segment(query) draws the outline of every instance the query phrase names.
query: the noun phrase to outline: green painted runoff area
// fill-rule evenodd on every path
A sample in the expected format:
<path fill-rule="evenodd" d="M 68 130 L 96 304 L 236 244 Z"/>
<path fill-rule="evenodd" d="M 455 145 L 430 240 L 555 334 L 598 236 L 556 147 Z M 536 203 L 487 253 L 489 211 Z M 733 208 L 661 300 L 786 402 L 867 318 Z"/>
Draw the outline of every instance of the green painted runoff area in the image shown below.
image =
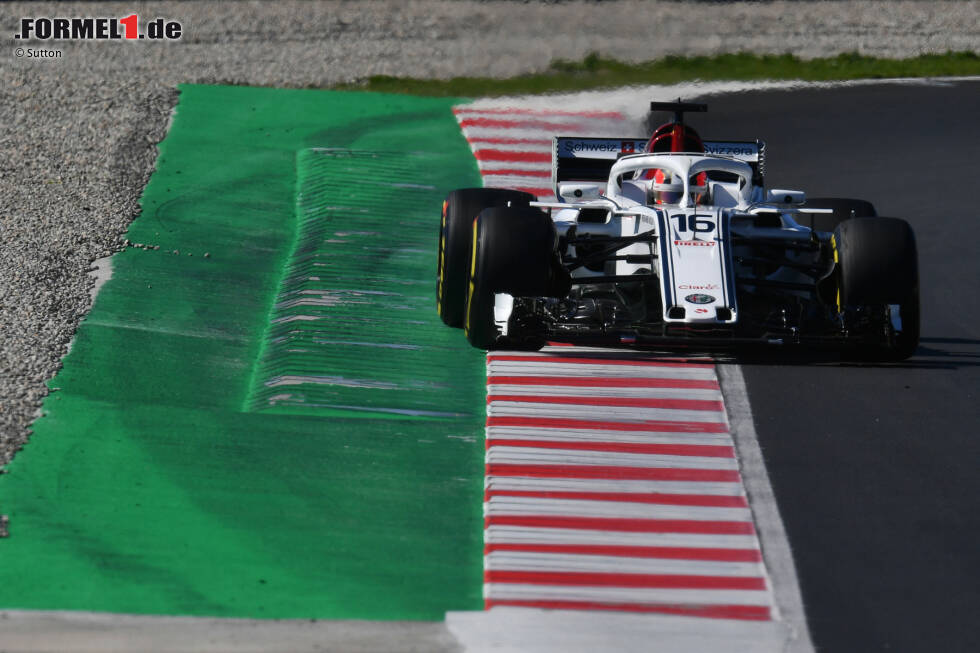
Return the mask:
<path fill-rule="evenodd" d="M 429 421 L 431 416 L 462 417 L 473 415 L 473 393 L 454 393 L 459 365 L 448 358 L 458 353 L 458 338 L 452 338 L 447 346 L 445 329 L 432 327 L 433 289 L 429 245 L 433 238 L 433 222 L 425 217 L 444 199 L 443 189 L 427 182 L 446 161 L 442 153 L 365 151 L 314 147 L 297 155 L 297 242 L 285 268 L 284 278 L 273 312 L 247 408 L 254 410 L 324 415 L 326 409 L 357 415 Z"/>
<path fill-rule="evenodd" d="M 443 197 L 451 188 L 481 185 L 475 162 L 450 110 L 454 100 L 347 92 L 183 85 L 174 121 L 128 238 L 160 249 L 129 248 L 113 257 L 113 274 L 78 333 L 28 444 L 0 478 L 0 512 L 9 515 L 9 537 L 0 541 L 0 608 L 279 618 L 440 619 L 447 610 L 481 609 L 484 374 L 483 355 L 467 345 L 460 331 L 443 328 L 436 314 L 434 295 L 438 220 Z"/>

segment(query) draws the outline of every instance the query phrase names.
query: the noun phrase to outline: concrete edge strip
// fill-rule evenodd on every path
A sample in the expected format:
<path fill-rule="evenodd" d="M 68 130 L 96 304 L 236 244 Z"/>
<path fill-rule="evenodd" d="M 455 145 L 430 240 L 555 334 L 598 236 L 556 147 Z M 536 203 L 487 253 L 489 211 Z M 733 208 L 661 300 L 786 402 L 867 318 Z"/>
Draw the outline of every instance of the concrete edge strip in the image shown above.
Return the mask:
<path fill-rule="evenodd" d="M 808 628 L 798 579 L 789 542 L 765 465 L 755 428 L 747 390 L 741 369 L 738 365 L 718 364 L 717 369 L 729 418 L 730 431 L 734 439 L 741 466 L 742 479 L 755 520 L 765 562 L 769 572 L 776 605 L 782 619 L 788 628 L 785 653 L 811 653 L 815 651 Z"/>
<path fill-rule="evenodd" d="M 112 278 L 113 271 L 112 260 L 112 255 L 97 259 L 92 262 L 92 267 L 88 273 L 95 281 L 93 286 L 90 290 L 90 294 L 91 304 L 94 305 L 97 296 L 104 284 Z"/>
<path fill-rule="evenodd" d="M 128 653 L 132 651 L 155 653 L 190 651 L 197 653 L 237 652 L 242 653 L 288 650 L 297 653 L 328 651 L 363 653 L 412 649 L 444 653 L 456 653 L 461 649 L 443 622 L 340 620 L 270 620 L 159 616 L 63 611 L 15 611 L 0 611 L 0 649 L 5 653 L 67 652 L 80 653 Z"/>

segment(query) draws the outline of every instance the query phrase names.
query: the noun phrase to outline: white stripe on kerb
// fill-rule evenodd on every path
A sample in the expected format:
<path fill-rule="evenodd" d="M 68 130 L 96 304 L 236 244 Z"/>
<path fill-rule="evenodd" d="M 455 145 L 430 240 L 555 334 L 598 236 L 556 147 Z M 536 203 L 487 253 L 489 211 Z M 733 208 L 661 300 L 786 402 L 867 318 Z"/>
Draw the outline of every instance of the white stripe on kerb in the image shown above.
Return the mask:
<path fill-rule="evenodd" d="M 524 401 L 495 401 L 488 405 L 487 414 L 492 417 L 532 417 L 582 419 L 609 422 L 674 421 L 704 423 L 719 423 L 724 422 L 723 412 L 661 408 L 602 406 L 567 404 L 535 403 Z"/>
<path fill-rule="evenodd" d="M 541 449 L 530 447 L 491 446 L 486 452 L 486 463 L 491 464 L 536 464 L 582 466 L 596 465 L 607 466 L 653 468 L 687 469 L 738 470 L 738 463 L 732 458 L 623 453 L 618 452 Z"/>
<path fill-rule="evenodd" d="M 722 401 L 721 390 L 680 388 L 605 387 L 600 385 L 583 387 L 569 386 L 552 386 L 501 384 L 488 384 L 488 394 L 570 397 L 610 397 L 670 399 L 677 398 Z"/>
<path fill-rule="evenodd" d="M 486 570 L 563 571 L 601 573 L 621 573 L 625 567 L 632 573 L 646 574 L 701 575 L 735 577 L 760 577 L 763 569 L 759 563 L 741 562 L 729 562 L 652 558 L 524 552 L 497 551 L 486 555 Z"/>
<path fill-rule="evenodd" d="M 493 427 L 487 438 L 489 443 L 496 439 L 558 440 L 573 442 L 620 442 L 662 444 L 695 444 L 719 446 L 731 446 L 731 440 L 727 433 L 688 433 L 672 431 L 657 432 L 651 431 L 640 432 L 598 429 L 573 429 L 554 427 L 531 427 L 527 426 L 509 427 Z"/>
<path fill-rule="evenodd" d="M 485 515 L 526 515 L 599 517 L 641 519 L 696 520 L 711 521 L 752 521 L 752 516 L 748 508 L 733 508 L 678 505 L 667 505 L 621 501 L 576 500 L 549 498 L 497 496 L 492 498 L 484 504 Z"/>
<path fill-rule="evenodd" d="M 541 177 L 523 176 L 510 175 L 506 176 L 490 175 L 485 175 L 484 180 L 490 186 L 494 187 L 517 188 L 538 187 L 550 189 L 551 185 L 550 179 Z"/>
<path fill-rule="evenodd" d="M 749 590 L 660 589 L 656 588 L 584 587 L 571 586 L 506 583 L 486 583 L 485 588 L 485 597 L 490 599 L 591 601 L 609 603 L 632 603 L 684 605 L 742 605 L 767 606 L 772 602 L 769 591 Z"/>
<path fill-rule="evenodd" d="M 538 130 L 530 128 L 484 127 L 468 126 L 462 129 L 463 133 L 467 138 L 482 139 L 504 138 L 511 139 L 541 139 L 542 132 Z M 486 149 L 495 148 L 495 145 L 491 143 L 478 143 L 476 149 Z M 545 150 L 550 152 L 550 147 Z"/>
<path fill-rule="evenodd" d="M 592 530 L 582 529 L 490 525 L 485 531 L 485 542 L 490 543 L 578 544 L 609 545 L 717 548 L 758 549 L 758 540 L 753 535 L 710 535 L 691 533 L 657 533 Z"/>
<path fill-rule="evenodd" d="M 638 378 L 643 377 L 669 379 L 697 379 L 707 381 L 716 381 L 716 376 L 713 369 L 701 367 L 667 367 L 644 365 L 604 364 L 600 362 L 591 363 L 559 362 L 538 362 L 533 360 L 528 362 L 518 361 L 493 361 L 488 364 L 488 369 L 491 376 L 531 376 L 554 377 L 572 376 L 583 377 L 615 377 Z"/>
<path fill-rule="evenodd" d="M 530 153 L 551 154 L 552 148 L 550 143 L 524 142 L 494 142 L 498 140 L 522 140 L 522 137 L 507 133 L 501 136 L 499 129 L 467 128 L 466 133 L 475 135 L 470 139 L 475 151 L 486 150 L 493 150 L 520 153 Z M 538 170 L 543 166 L 539 163 L 532 163 Z M 485 136 L 482 134 L 489 131 L 499 132 Z M 545 167 L 550 170 L 550 164 Z"/>
<path fill-rule="evenodd" d="M 687 481 L 666 481 L 599 479 L 566 479 L 509 477 L 493 476 L 486 479 L 485 484 L 487 490 L 510 491 L 594 492 L 604 492 L 650 494 L 662 493 L 671 494 L 690 494 L 710 496 L 744 496 L 744 491 L 740 483 Z"/>

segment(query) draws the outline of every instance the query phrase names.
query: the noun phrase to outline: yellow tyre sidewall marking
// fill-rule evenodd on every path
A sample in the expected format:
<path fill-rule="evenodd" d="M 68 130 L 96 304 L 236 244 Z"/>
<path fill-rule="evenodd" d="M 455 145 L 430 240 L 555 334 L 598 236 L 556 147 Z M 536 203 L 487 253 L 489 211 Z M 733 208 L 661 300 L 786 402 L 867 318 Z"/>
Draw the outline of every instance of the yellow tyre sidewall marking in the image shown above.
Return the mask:
<path fill-rule="evenodd" d="M 835 266 L 839 268 L 839 255 L 835 235 L 832 235 L 830 240 Z M 841 300 L 841 281 L 838 269 L 838 278 L 836 298 L 836 304 L 838 313 L 842 313 Z"/>
<path fill-rule="evenodd" d="M 472 245 L 471 264 L 468 282 L 468 287 L 464 331 L 468 336 L 470 328 L 470 312 L 474 288 L 474 282 L 476 266 L 477 252 L 477 241 L 478 239 L 477 226 L 478 217 L 473 219 L 472 230 Z"/>
<path fill-rule="evenodd" d="M 442 298 L 444 281 L 445 267 L 445 244 L 446 216 L 448 201 L 447 199 L 442 205 L 441 228 L 439 242 L 439 266 L 438 277 L 437 300 L 437 310 L 439 315 L 442 316 Z"/>

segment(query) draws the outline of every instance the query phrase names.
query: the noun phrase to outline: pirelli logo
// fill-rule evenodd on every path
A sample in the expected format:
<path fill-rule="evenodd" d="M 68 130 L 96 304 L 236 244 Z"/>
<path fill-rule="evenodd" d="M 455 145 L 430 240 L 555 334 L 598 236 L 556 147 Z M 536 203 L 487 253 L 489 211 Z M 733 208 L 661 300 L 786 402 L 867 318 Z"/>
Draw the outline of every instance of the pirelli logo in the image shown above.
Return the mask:
<path fill-rule="evenodd" d="M 711 247 L 715 246 L 715 241 L 688 240 L 674 240 L 674 246 L 701 247 Z"/>

